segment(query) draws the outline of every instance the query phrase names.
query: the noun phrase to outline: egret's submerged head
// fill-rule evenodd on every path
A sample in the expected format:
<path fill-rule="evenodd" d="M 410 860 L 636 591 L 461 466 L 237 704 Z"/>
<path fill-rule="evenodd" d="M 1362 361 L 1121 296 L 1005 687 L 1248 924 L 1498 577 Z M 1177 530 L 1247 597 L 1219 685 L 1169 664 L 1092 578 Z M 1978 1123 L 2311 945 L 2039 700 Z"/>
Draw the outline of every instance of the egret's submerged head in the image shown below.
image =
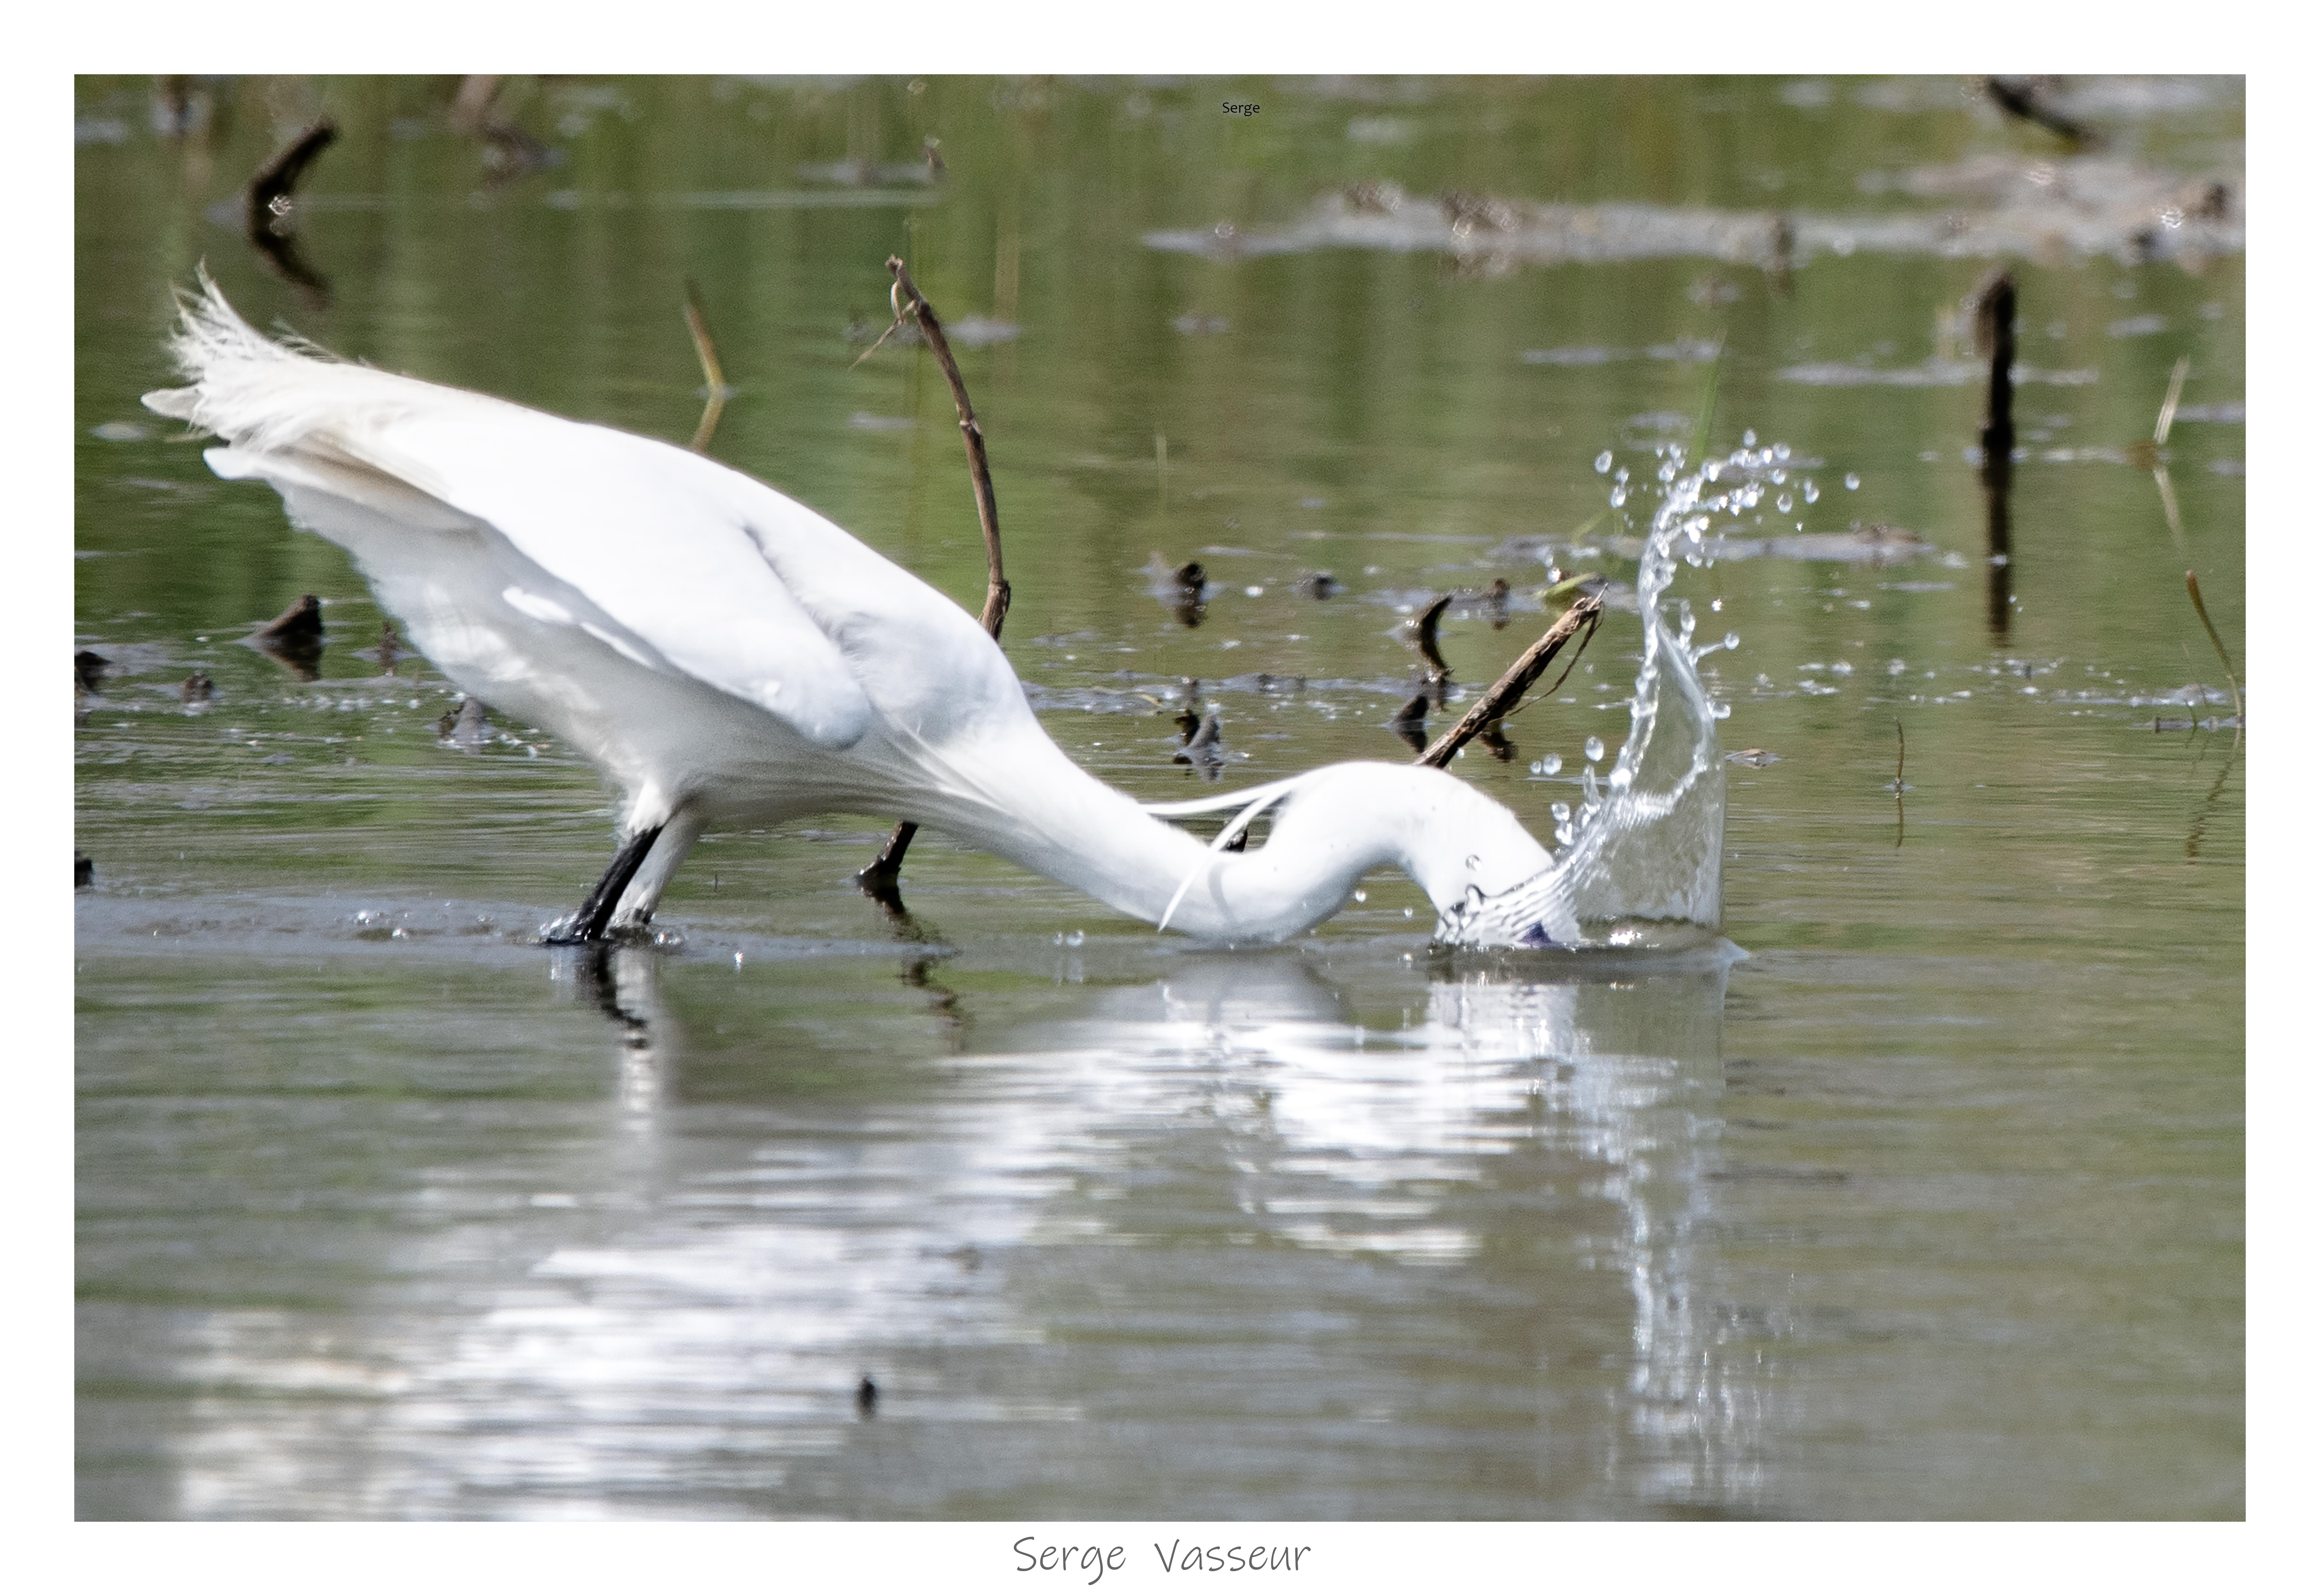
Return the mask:
<path fill-rule="evenodd" d="M 1466 948 L 1547 948 L 1576 946 L 1581 934 L 1571 902 L 1568 879 L 1560 866 L 1552 866 L 1493 895 L 1474 884 L 1456 901 L 1440 909 L 1434 938 L 1441 945 Z"/>
<path fill-rule="evenodd" d="M 1512 812 L 1462 782 L 1427 771 L 1436 780 L 1425 787 L 1430 811 L 1410 848 L 1408 866 L 1438 911 L 1435 939 L 1445 945 L 1473 948 L 1541 948 L 1574 946 L 1581 937 L 1566 877 L 1554 856 L 1534 838 Z"/>

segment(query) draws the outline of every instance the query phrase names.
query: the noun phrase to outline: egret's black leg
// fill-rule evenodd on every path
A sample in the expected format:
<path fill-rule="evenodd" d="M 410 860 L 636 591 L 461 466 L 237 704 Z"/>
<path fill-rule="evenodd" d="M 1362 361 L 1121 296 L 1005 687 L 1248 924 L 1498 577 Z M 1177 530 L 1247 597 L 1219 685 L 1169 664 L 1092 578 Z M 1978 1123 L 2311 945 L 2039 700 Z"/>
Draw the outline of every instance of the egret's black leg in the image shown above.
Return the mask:
<path fill-rule="evenodd" d="M 635 834 L 620 849 L 612 863 L 572 918 L 547 934 L 543 940 L 551 945 L 575 945 L 603 942 L 620 900 L 665 828 L 657 824 Z"/>

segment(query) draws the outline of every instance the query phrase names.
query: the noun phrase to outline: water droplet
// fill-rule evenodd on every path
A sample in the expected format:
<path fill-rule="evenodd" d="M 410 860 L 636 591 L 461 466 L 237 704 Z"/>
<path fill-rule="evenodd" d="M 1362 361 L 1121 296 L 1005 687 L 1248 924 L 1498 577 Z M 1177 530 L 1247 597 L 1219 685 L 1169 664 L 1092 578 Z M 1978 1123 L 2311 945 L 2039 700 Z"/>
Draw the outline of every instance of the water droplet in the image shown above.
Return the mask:
<path fill-rule="evenodd" d="M 1744 448 L 1754 449 L 1757 442 L 1757 434 L 1751 429 L 1744 431 L 1743 443 Z"/>
<path fill-rule="evenodd" d="M 1364 890 L 1357 889 L 1353 893 L 1353 900 L 1357 903 L 1366 903 L 1366 893 Z"/>
<path fill-rule="evenodd" d="M 1857 490 L 1860 485 L 1860 478 L 1856 473 L 1847 473 L 1844 479 L 1844 485 L 1849 491 Z"/>
<path fill-rule="evenodd" d="M 1740 640 L 1739 636 L 1735 631 L 1727 631 L 1723 641 L 1723 646 L 1728 650 L 1737 648 Z"/>
<path fill-rule="evenodd" d="M 1817 503 L 1819 492 L 1816 484 L 1811 479 L 1805 479 L 1802 487 L 1803 498 L 1808 504 Z"/>
<path fill-rule="evenodd" d="M 1613 456 L 1610 450 L 1605 449 L 1594 460 L 1594 469 L 1599 474 L 1604 474 L 1609 472 L 1612 465 Z"/>
<path fill-rule="evenodd" d="M 1074 929 L 1063 939 L 1065 946 L 1076 948 L 1083 944 L 1085 938 L 1083 930 Z"/>
<path fill-rule="evenodd" d="M 1586 758 L 1590 761 L 1599 761 L 1603 757 L 1605 750 L 1603 742 L 1600 737 L 1590 735 L 1584 745 L 1584 751 Z"/>
<path fill-rule="evenodd" d="M 1536 763 L 1540 774 L 1550 776 L 1559 773 L 1563 764 L 1560 755 L 1555 753 L 1548 753 Z"/>
<path fill-rule="evenodd" d="M 1554 821 L 1560 825 L 1569 820 L 1571 812 L 1568 803 L 1562 802 L 1556 802 L 1550 806 L 1550 812 Z"/>
<path fill-rule="evenodd" d="M 1794 502 L 1792 494 L 1783 493 L 1777 496 L 1775 503 L 1777 510 L 1784 514 L 1793 511 Z"/>

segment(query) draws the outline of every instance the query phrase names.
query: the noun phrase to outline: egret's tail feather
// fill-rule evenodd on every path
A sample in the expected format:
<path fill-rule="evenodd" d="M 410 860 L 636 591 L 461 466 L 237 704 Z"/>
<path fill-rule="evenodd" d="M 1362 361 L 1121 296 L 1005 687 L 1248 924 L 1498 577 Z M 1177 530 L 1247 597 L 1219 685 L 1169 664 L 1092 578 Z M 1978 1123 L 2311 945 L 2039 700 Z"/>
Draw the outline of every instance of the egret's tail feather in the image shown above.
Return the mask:
<path fill-rule="evenodd" d="M 423 473 L 403 474 L 401 461 L 380 459 L 376 441 L 382 425 L 414 410 L 453 404 L 512 409 L 502 401 L 424 385 L 342 358 L 294 334 L 268 336 L 240 316 L 204 269 L 193 288 L 178 291 L 179 324 L 168 341 L 168 352 L 191 385 L 144 394 L 147 408 L 224 439 L 258 456 L 298 449 L 403 476 L 431 491 Z"/>

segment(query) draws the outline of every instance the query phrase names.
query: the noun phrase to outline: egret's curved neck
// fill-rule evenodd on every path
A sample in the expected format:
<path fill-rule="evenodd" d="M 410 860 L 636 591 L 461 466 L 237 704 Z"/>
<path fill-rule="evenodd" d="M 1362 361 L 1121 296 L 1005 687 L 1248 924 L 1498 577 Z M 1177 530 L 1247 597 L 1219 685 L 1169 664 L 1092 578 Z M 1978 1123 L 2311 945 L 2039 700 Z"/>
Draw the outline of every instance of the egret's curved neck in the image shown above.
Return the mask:
<path fill-rule="evenodd" d="M 979 795 L 949 801 L 926 822 L 1089 894 L 1130 915 L 1212 942 L 1271 942 L 1294 936 L 1339 909 L 1363 875 L 1382 865 L 1395 865 L 1411 875 L 1439 910 L 1458 902 L 1472 884 L 1494 893 L 1535 875 L 1554 861 L 1508 811 L 1455 778 L 1431 768 L 1365 763 L 1332 766 L 1308 774 L 1273 809 L 1265 843 L 1241 852 L 1218 851 L 1080 769 L 1044 737 L 1017 745 L 1003 765 L 1003 803 Z"/>

